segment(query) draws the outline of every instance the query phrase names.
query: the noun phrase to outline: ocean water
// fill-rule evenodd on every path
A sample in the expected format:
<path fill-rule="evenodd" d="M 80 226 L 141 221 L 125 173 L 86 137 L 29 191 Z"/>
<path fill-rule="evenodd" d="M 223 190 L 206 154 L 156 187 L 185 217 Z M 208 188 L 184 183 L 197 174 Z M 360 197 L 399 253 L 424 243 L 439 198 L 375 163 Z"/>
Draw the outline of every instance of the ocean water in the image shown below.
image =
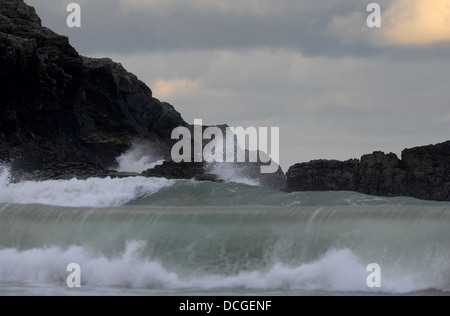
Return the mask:
<path fill-rule="evenodd" d="M 99 179 L 10 183 L 8 167 L 0 168 L 0 295 L 335 295 L 450 295 L 450 203 L 429 202 L 408 198 L 380 198 L 349 192 L 286 193 L 270 191 L 255 185 L 251 179 L 243 179 L 229 170 L 221 170 L 228 182 L 223 184 L 189 181 L 177 181 L 155 178 Z M 69 263 L 77 263 L 81 268 L 81 288 L 67 288 L 66 280 L 69 274 L 66 269 Z M 381 266 L 381 288 L 369 288 L 367 267 L 372 262 Z M 134 157 L 146 169 L 150 163 Z"/>

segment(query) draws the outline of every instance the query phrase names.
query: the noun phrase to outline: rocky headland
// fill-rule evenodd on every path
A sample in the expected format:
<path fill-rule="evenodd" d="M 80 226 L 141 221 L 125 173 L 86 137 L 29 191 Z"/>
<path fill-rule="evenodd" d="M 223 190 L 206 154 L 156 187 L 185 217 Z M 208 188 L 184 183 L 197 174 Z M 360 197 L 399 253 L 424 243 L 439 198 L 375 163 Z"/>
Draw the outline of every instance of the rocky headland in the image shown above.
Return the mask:
<path fill-rule="evenodd" d="M 129 177 L 133 176 L 164 177 L 171 179 L 196 179 L 200 181 L 222 181 L 206 163 L 190 163 L 176 164 L 170 160 L 171 149 L 175 142 L 171 137 L 173 129 L 181 126 L 193 129 L 172 106 L 153 97 L 151 89 L 120 65 L 109 59 L 97 59 L 80 56 L 70 44 L 67 37 L 59 35 L 44 27 L 34 9 L 20 0 L 1 0 L 0 8 L 0 162 L 10 164 L 15 180 L 32 179 L 38 180 L 101 177 Z M 372 195 L 389 196 L 409 196 L 428 200 L 450 201 L 450 142 L 405 150 L 400 160 L 396 155 L 378 152 L 345 162 L 320 160 L 295 165 L 290 168 L 286 178 L 280 167 L 276 174 L 260 174 L 260 163 L 234 164 L 242 175 L 258 180 L 265 187 L 276 190 L 299 191 L 354 191 Z M 118 172 L 110 169 L 117 163 L 116 158 L 126 151 L 135 141 L 146 141 L 154 149 L 153 154 L 165 160 L 164 164 L 140 174 Z"/>
<path fill-rule="evenodd" d="M 152 97 L 152 91 L 134 75 L 128 72 L 119 64 L 109 59 L 96 59 L 83 57 L 70 45 L 67 37 L 61 36 L 42 26 L 41 21 L 33 8 L 28 6 L 21 0 L 3 0 L 0 4 L 0 141 L 0 159 L 25 170 L 36 170 L 53 163 L 81 162 L 104 166 L 113 165 L 115 157 L 127 149 L 134 139 L 144 139 L 156 144 L 164 157 L 173 145 L 170 136 L 173 128 L 188 125 L 173 107 Z"/>
<path fill-rule="evenodd" d="M 119 173 L 108 169 L 116 164 L 116 159 L 136 141 L 144 141 L 153 148 L 153 154 L 168 161 L 154 170 L 143 173 L 149 176 L 165 176 L 173 178 L 195 178 L 199 180 L 220 181 L 215 175 L 208 173 L 203 164 L 185 164 L 181 167 L 171 162 L 171 149 L 175 142 L 170 136 L 174 128 L 181 127 L 192 128 L 171 105 L 154 98 L 150 89 L 134 75 L 126 71 L 120 64 L 108 59 L 97 59 L 80 56 L 70 44 L 67 37 L 59 35 L 44 27 L 34 9 L 20 0 L 1 0 L 0 8 L 0 161 L 10 165 L 15 179 L 67 179 L 72 177 L 83 178 L 91 176 L 106 177 L 137 176 L 129 173 Z M 254 175 L 265 186 L 272 189 L 285 189 L 286 180 L 281 168 L 274 175 L 260 175 L 255 172 L 261 163 L 246 164 L 245 173 Z"/>
<path fill-rule="evenodd" d="M 363 156 L 360 160 L 356 159 L 346 161 L 320 160 L 297 164 L 291 167 L 287 173 L 287 181 L 288 191 L 354 191 L 371 195 L 392 197 L 405 196 L 428 200 L 445 201 L 450 201 L 450 141 L 439 144 L 403 150 L 401 160 L 393 153 L 388 154 L 377 152 Z"/>

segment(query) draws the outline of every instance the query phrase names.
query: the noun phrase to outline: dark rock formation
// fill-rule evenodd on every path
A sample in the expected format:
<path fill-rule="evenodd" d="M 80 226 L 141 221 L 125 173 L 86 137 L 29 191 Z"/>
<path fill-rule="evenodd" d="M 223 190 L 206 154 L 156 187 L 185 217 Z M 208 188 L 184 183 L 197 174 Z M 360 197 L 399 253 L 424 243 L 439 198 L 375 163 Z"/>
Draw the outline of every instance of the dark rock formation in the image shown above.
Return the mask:
<path fill-rule="evenodd" d="M 395 196 L 404 195 L 403 192 L 405 177 L 401 162 L 396 155 L 391 153 L 386 155 L 382 152 L 374 152 L 373 154 L 365 155 L 361 158 L 356 182 L 357 186 L 354 191 L 357 191 L 372 195 L 391 196 Z"/>
<path fill-rule="evenodd" d="M 160 177 L 168 179 L 194 179 L 200 181 L 205 181 L 220 182 L 219 178 L 215 175 L 206 172 L 206 167 L 204 163 L 194 163 L 184 162 L 180 163 L 168 162 L 164 162 L 164 165 L 157 166 L 153 169 L 148 170 L 142 173 L 143 176 L 148 177 Z"/>
<path fill-rule="evenodd" d="M 352 191 L 356 188 L 356 180 L 355 175 L 357 171 L 359 162 L 358 160 L 350 160 L 345 162 L 335 161 L 318 160 L 308 163 L 298 164 L 290 168 L 288 180 L 288 191 L 337 191 L 341 190 Z"/>
<path fill-rule="evenodd" d="M 37 181 L 46 180 L 68 180 L 76 178 L 77 179 L 84 180 L 92 177 L 99 178 L 121 178 L 139 176 L 137 173 L 129 173 L 117 172 L 106 169 L 94 164 L 74 162 L 68 162 L 66 163 L 54 163 L 47 165 L 40 169 L 26 175 L 22 180 L 33 180 Z"/>
<path fill-rule="evenodd" d="M 24 179 L 68 179 L 72 178 L 137 176 L 133 174 L 118 173 L 107 169 L 115 164 L 115 158 L 128 149 L 134 141 L 147 141 L 157 152 L 153 155 L 169 160 L 171 149 L 175 141 L 171 139 L 172 129 L 183 126 L 193 130 L 173 107 L 152 97 L 152 91 L 134 75 L 128 72 L 120 65 L 109 59 L 96 59 L 83 57 L 70 45 L 67 37 L 61 36 L 42 26 L 41 21 L 33 8 L 28 6 L 21 0 L 1 0 L 0 5 L 0 161 L 11 165 L 15 182 Z M 220 181 L 217 177 L 205 171 L 202 164 L 176 164 L 168 162 L 152 171 L 145 172 L 146 176 L 162 176 L 173 179 L 190 179 Z M 281 169 L 274 175 L 262 175 L 258 173 L 257 179 L 265 186 L 275 189 L 285 188 L 285 177 Z M 254 174 L 260 165 L 248 164 L 243 168 L 246 174 Z"/>
<path fill-rule="evenodd" d="M 167 157 L 173 142 L 170 138 L 172 129 L 179 126 L 187 126 L 179 113 L 170 105 L 153 98 L 151 90 L 133 74 L 127 72 L 122 66 L 107 59 L 94 59 L 81 57 L 70 44 L 67 37 L 61 36 L 42 26 L 39 18 L 33 9 L 20 0 L 1 0 L 0 6 L 0 159 L 24 170 L 35 170 L 51 163 L 61 163 L 72 161 L 108 166 L 114 164 L 114 158 L 127 149 L 134 139 L 144 139 L 154 143 Z"/>
<path fill-rule="evenodd" d="M 169 179 L 194 179 L 198 181 L 225 182 L 223 181 L 227 179 L 223 179 L 217 174 L 222 170 L 232 170 L 234 174 L 240 177 L 250 179 L 258 182 L 262 186 L 274 190 L 284 190 L 286 187 L 286 178 L 280 167 L 277 173 L 271 174 L 262 174 L 260 171 L 260 163 L 222 163 L 218 164 L 194 163 L 184 163 L 165 162 L 163 165 L 157 166 L 153 169 L 148 170 L 142 173 L 142 176 L 149 177 L 161 177 Z"/>
<path fill-rule="evenodd" d="M 401 161 L 395 154 L 386 154 L 379 152 L 363 156 L 360 160 L 350 160 L 345 162 L 333 161 L 315 161 L 295 165 L 291 167 L 287 174 L 288 191 L 354 191 L 366 194 L 381 196 L 408 196 L 427 200 L 450 201 L 450 141 L 440 144 L 403 150 Z"/>
<path fill-rule="evenodd" d="M 450 141 L 433 146 L 420 147 L 406 150 L 402 152 L 402 160 L 407 172 L 405 182 L 406 190 L 406 194 L 412 196 L 425 199 L 450 201 Z"/>

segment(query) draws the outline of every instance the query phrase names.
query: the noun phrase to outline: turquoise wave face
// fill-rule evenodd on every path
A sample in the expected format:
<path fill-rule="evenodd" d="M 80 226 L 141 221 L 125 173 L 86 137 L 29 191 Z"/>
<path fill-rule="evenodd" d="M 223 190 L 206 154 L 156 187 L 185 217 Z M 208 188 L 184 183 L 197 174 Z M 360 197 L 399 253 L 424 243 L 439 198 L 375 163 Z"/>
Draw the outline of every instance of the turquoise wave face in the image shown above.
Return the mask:
<path fill-rule="evenodd" d="M 123 288 L 155 293 L 238 293 L 310 293 L 314 292 L 405 293 L 424 291 L 443 293 L 450 291 L 450 203 L 429 202 L 408 198 L 387 198 L 373 197 L 351 192 L 309 192 L 287 193 L 270 191 L 260 187 L 234 183 L 215 183 L 142 178 L 112 179 L 99 179 L 10 183 L 8 173 L 4 171 L 0 173 L 0 293 L 33 288 L 38 284 L 51 291 L 65 286 L 66 265 L 77 262 L 83 270 L 83 289 L 121 294 Z M 382 289 L 368 289 L 366 282 L 368 275 L 366 268 L 371 263 L 378 263 L 382 270 Z"/>
<path fill-rule="evenodd" d="M 3 272 L 9 267 L 10 271 L 20 271 L 27 259 L 50 267 L 40 267 L 53 277 L 56 267 L 45 260 L 57 262 L 77 262 L 91 269 L 92 276 L 87 276 L 87 284 L 96 284 L 163 289 L 239 287 L 263 290 L 285 289 L 351 291 L 368 291 L 366 284 L 367 273 L 365 269 L 369 263 L 378 263 L 383 269 L 385 285 L 380 291 L 399 293 L 422 290 L 450 290 L 450 233 L 448 229 L 450 222 L 450 208 L 443 206 L 350 206 L 267 208 L 175 207 L 131 207 L 108 209 L 64 208 L 39 205 L 3 205 L 0 209 L 0 260 L 2 264 L 0 279 L 15 274 Z M 106 280 L 108 275 L 101 272 L 102 264 L 105 270 L 116 269 L 127 275 L 126 282 L 120 278 L 110 284 Z M 165 278 L 155 281 L 156 271 Z M 23 281 L 19 273 L 17 282 Z M 140 283 L 143 278 L 149 282 Z M 128 269 L 135 269 L 135 274 Z"/>
<path fill-rule="evenodd" d="M 221 184 L 206 182 L 182 181 L 178 181 L 172 185 L 164 187 L 151 195 L 138 197 L 129 203 L 132 205 L 146 206 L 225 206 L 229 207 L 238 206 L 266 206 L 285 207 L 310 206 L 382 205 L 390 206 L 397 205 L 436 206 L 446 206 L 450 208 L 450 203 L 442 202 L 425 201 L 412 198 L 399 197 L 397 198 L 375 197 L 353 192 L 302 192 L 288 193 L 276 191 L 271 191 L 258 186 L 249 186 L 244 184 L 232 183 L 225 183 Z"/>

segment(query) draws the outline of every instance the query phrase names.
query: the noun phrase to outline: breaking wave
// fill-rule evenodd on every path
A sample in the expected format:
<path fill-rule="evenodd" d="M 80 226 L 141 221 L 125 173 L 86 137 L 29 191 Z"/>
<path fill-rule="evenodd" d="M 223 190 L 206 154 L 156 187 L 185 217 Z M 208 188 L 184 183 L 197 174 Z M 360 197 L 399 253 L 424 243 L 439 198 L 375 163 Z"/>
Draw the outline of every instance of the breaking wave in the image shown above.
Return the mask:
<path fill-rule="evenodd" d="M 114 169 L 120 172 L 128 172 L 141 173 L 147 170 L 155 168 L 155 166 L 163 164 L 164 160 L 159 157 L 154 155 L 153 151 L 150 145 L 145 143 L 141 143 L 137 142 L 132 145 L 128 150 L 118 157 L 117 156 L 116 160 L 118 164 Z"/>
<path fill-rule="evenodd" d="M 140 197 L 146 197 L 151 195 L 163 188 L 173 185 L 174 181 L 164 179 L 154 178 L 135 177 L 120 179 L 114 179 L 108 178 L 104 179 L 94 178 L 83 180 L 72 179 L 68 180 L 28 181 L 17 183 L 11 183 L 9 169 L 6 167 L 0 167 L 0 203 L 33 204 L 41 204 L 74 207 L 107 207 L 124 205 Z"/>
<path fill-rule="evenodd" d="M 134 207 L 107 209 L 64 208 L 34 205 L 0 205 L 0 283 L 65 285 L 66 265 L 73 262 L 80 264 L 83 274 L 82 283 L 87 288 L 104 287 L 178 291 L 187 289 L 220 291 L 224 289 L 268 291 L 295 291 L 309 293 L 316 291 L 401 294 L 419 291 L 435 291 L 448 292 L 450 288 L 449 207 L 385 206 L 312 207 L 288 209 L 267 208 L 263 209 L 235 208 L 152 208 Z M 382 267 L 382 287 L 378 289 L 367 288 L 367 265 L 376 262 Z"/>

